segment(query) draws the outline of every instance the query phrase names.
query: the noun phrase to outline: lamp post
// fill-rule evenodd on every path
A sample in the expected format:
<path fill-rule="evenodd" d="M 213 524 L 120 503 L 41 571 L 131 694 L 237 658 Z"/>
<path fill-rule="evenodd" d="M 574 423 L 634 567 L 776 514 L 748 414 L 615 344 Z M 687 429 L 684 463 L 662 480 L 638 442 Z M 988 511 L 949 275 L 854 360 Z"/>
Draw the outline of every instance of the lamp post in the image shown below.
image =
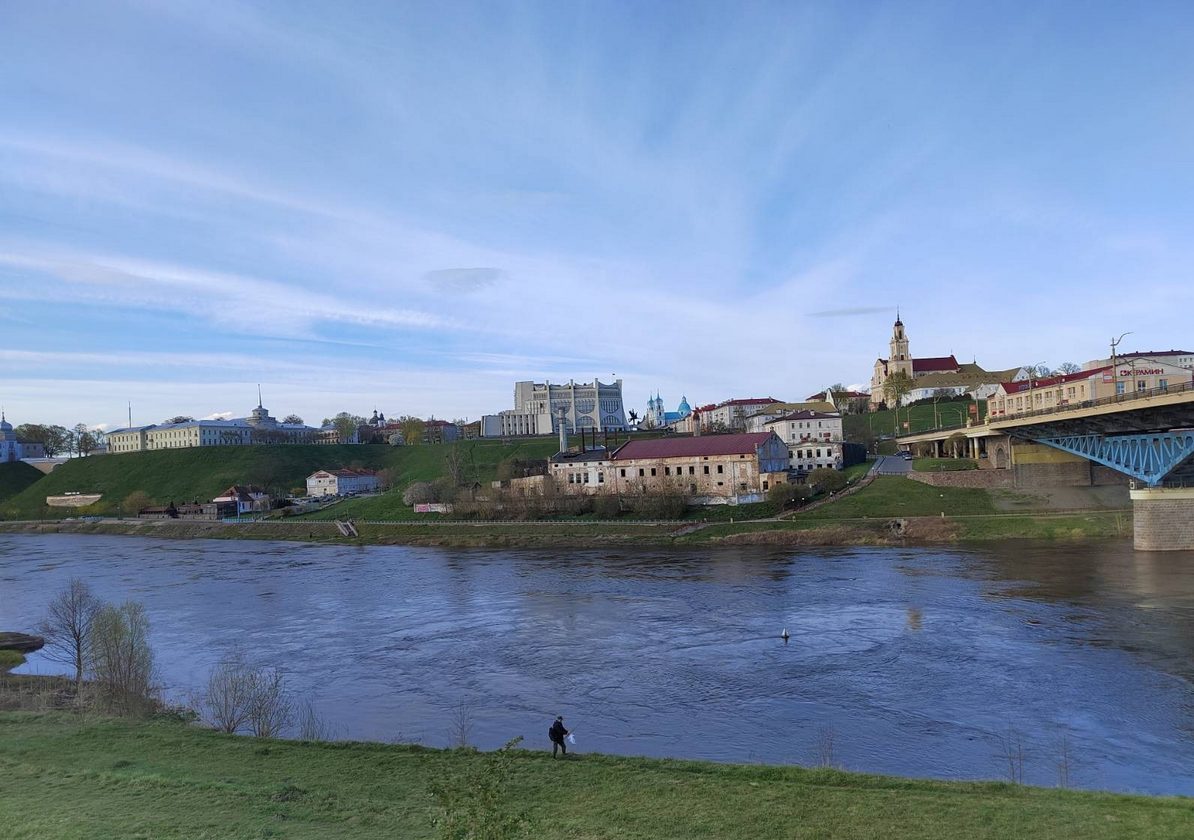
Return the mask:
<path fill-rule="evenodd" d="M 1117 366 L 1117 348 L 1122 339 L 1128 335 L 1133 334 L 1132 332 L 1125 332 L 1117 338 L 1112 339 L 1110 343 L 1111 353 L 1111 363 L 1113 370 L 1113 390 L 1117 397 L 1119 394 L 1118 375 Z"/>

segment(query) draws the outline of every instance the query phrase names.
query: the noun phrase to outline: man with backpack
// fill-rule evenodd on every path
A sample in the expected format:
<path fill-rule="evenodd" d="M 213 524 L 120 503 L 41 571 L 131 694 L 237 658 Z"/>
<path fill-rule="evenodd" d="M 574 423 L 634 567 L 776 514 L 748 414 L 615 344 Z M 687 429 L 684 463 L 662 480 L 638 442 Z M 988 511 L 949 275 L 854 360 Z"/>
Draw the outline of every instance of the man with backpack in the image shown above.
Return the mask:
<path fill-rule="evenodd" d="M 557 757 L 557 751 L 561 749 L 565 758 L 567 754 L 566 736 L 570 733 L 564 726 L 563 720 L 562 716 L 558 716 L 550 728 L 548 734 L 553 746 L 553 758 Z"/>

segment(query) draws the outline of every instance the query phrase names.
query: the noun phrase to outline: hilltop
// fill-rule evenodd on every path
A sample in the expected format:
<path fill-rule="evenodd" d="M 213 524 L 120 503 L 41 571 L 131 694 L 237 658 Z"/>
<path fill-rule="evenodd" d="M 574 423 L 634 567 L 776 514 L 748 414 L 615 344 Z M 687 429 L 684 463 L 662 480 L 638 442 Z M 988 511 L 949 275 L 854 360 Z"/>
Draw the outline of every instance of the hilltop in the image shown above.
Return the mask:
<path fill-rule="evenodd" d="M 23 464 L 33 475 L 21 470 L 0 472 L 0 517 L 7 519 L 61 518 L 83 514 L 119 514 L 121 504 L 132 492 L 141 491 L 156 503 L 208 500 L 233 484 L 253 484 L 290 491 L 304 486 L 305 477 L 319 469 L 352 466 L 396 471 L 395 490 L 385 496 L 400 502 L 402 488 L 414 481 L 431 481 L 445 474 L 447 453 L 456 448 L 463 457 L 467 480 L 484 483 L 493 480 L 498 464 L 510 458 L 528 459 L 549 457 L 558 449 L 555 437 L 527 439 L 507 444 L 494 440 L 463 441 L 450 444 L 393 447 L 385 445 L 299 445 L 202 447 L 71 459 L 46 476 Z M 45 497 L 71 492 L 104 494 L 102 499 L 92 506 L 76 509 L 47 507 Z"/>
<path fill-rule="evenodd" d="M 0 505 L 4 504 L 10 498 L 20 493 L 43 477 L 43 473 L 34 467 L 21 461 L 7 463 L 0 463 Z"/>

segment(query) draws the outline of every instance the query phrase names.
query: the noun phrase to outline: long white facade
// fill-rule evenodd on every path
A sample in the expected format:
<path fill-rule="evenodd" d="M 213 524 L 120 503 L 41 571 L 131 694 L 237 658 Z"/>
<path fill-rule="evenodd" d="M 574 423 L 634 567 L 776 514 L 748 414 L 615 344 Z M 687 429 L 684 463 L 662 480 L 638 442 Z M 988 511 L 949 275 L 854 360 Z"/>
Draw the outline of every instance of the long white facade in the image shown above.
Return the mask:
<path fill-rule="evenodd" d="M 246 445 L 277 443 L 313 443 L 319 430 L 304 425 L 279 423 L 260 403 L 247 417 L 228 420 L 192 420 L 170 424 L 154 424 L 113 430 L 107 434 L 108 453 L 115 454 L 165 449 L 213 446 Z"/>

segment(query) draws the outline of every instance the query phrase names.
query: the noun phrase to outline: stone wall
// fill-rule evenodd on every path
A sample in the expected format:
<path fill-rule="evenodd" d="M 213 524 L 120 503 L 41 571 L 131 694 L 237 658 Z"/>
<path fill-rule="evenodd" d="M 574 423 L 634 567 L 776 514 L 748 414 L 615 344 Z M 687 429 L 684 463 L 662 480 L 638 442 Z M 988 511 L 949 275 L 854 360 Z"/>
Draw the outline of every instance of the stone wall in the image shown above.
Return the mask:
<path fill-rule="evenodd" d="M 1091 486 L 1090 462 L 1083 460 L 1081 461 L 1042 463 L 1017 463 L 1013 469 L 1015 477 L 1015 486 L 1020 487 L 1049 486 Z"/>
<path fill-rule="evenodd" d="M 1128 475 L 1106 466 L 1091 462 L 1091 486 L 1127 486 L 1131 479 Z"/>
<path fill-rule="evenodd" d="M 984 489 L 1009 488 L 1014 486 L 1015 474 L 1010 470 L 970 470 L 966 471 L 942 472 L 911 472 L 908 477 L 921 483 L 941 487 L 978 488 Z"/>
<path fill-rule="evenodd" d="M 1144 488 L 1130 491 L 1133 503 L 1134 543 L 1136 550 L 1151 551 L 1194 551 L 1194 488 Z"/>

